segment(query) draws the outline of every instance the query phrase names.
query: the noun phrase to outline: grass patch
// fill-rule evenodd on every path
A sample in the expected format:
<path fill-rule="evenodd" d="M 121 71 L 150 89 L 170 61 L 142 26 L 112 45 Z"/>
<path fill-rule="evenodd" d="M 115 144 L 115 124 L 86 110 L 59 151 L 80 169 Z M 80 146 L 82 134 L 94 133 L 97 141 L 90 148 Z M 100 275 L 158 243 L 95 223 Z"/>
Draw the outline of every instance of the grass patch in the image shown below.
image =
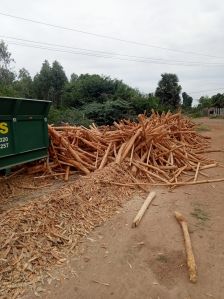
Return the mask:
<path fill-rule="evenodd" d="M 210 128 L 208 126 L 201 124 L 197 126 L 196 129 L 198 132 L 203 132 L 210 131 Z"/>
<path fill-rule="evenodd" d="M 168 262 L 168 258 L 164 255 L 163 254 L 159 254 L 157 258 L 155 259 L 158 261 L 163 263 L 167 263 Z"/>
<path fill-rule="evenodd" d="M 205 221 L 209 220 L 208 214 L 198 207 L 195 207 L 193 212 L 190 214 L 197 219 L 202 223 L 207 222 Z"/>
<path fill-rule="evenodd" d="M 200 112 L 194 112 L 187 115 L 190 117 L 195 118 L 199 118 L 203 117 L 203 114 Z"/>
<path fill-rule="evenodd" d="M 210 119 L 224 119 L 224 116 L 222 115 L 218 115 L 214 116 L 209 116 Z"/>

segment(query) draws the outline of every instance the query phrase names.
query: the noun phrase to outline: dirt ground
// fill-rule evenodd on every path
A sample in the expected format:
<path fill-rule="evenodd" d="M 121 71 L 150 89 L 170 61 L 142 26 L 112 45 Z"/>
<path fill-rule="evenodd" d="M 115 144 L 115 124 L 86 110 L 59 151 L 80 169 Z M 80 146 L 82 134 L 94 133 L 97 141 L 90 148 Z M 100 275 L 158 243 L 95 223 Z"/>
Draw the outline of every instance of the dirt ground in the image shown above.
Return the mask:
<path fill-rule="evenodd" d="M 135 299 L 139 298 L 146 299 L 202 299 L 207 298 L 224 299 L 224 293 L 224 202 L 223 198 L 224 190 L 224 183 L 209 184 L 181 187 L 169 192 L 167 188 L 156 188 L 157 195 L 138 228 L 131 228 L 132 220 L 143 203 L 145 198 L 137 196 L 125 204 L 116 215 L 92 232 L 82 242 L 77 253 L 71 256 L 63 266 L 54 270 L 52 278 L 47 281 L 43 287 L 45 291 L 41 294 L 40 298 L 57 299 L 61 298 L 66 299 L 74 298 L 81 299 L 103 299 L 107 298 L 122 299 Z M 185 215 L 188 221 L 198 270 L 198 281 L 195 285 L 189 282 L 184 248 L 183 236 L 179 225 L 174 217 L 174 211 L 179 211 Z M 224 120 L 208 119 L 200 119 L 199 122 L 204 122 L 202 127 L 210 129 L 203 133 L 212 137 L 212 149 L 224 148 Z M 205 172 L 212 177 L 224 177 L 224 168 L 214 168 Z M 224 163 L 224 152 L 207 154 L 212 158 Z M 23 298 L 37 298 L 34 294 L 28 293 Z"/>

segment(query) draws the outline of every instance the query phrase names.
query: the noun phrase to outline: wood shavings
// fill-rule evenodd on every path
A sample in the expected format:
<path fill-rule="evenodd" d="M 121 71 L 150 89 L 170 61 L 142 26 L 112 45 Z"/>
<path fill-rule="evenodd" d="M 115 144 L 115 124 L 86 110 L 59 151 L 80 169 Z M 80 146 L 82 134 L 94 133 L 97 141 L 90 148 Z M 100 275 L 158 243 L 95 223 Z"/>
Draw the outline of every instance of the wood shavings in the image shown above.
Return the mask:
<path fill-rule="evenodd" d="M 124 171 L 126 164 L 121 167 L 118 165 L 113 165 L 107 166 L 102 169 L 90 174 L 86 181 L 81 177 L 72 183 L 67 183 L 59 189 L 54 190 L 47 195 L 43 195 L 34 201 L 25 202 L 22 206 L 19 205 L 1 213 L 0 226 L 0 297 L 9 298 L 19 298 L 26 288 L 32 288 L 35 293 L 39 296 L 41 290 L 40 286 L 45 281 L 49 281 L 51 267 L 64 263 L 68 254 L 74 250 L 80 239 L 88 234 L 94 227 L 98 226 L 114 214 L 124 201 L 128 199 L 123 193 L 127 193 L 130 198 L 132 193 L 119 187 L 102 186 L 100 180 L 105 177 L 113 180 L 119 176 L 122 181 L 131 181 L 129 176 Z"/>
<path fill-rule="evenodd" d="M 131 197 L 138 185 L 146 191 L 152 185 L 176 186 L 211 182 L 211 180 L 203 181 L 198 180 L 202 170 L 217 166 L 216 162 L 201 155 L 210 146 L 209 139 L 198 134 L 194 129 L 194 125 L 191 121 L 180 114 L 164 113 L 160 116 L 154 112 L 150 118 L 143 115 L 139 115 L 139 122 L 122 121 L 110 127 L 97 127 L 93 125 L 88 129 L 83 127 L 71 126 L 57 127 L 49 126 L 49 132 L 51 139 L 51 145 L 49 149 L 49 161 L 26 167 L 28 175 L 23 177 L 23 186 L 28 188 L 24 190 L 21 186 L 21 179 L 14 176 L 9 180 L 1 180 L 2 198 L 5 200 L 19 191 L 22 196 L 26 192 L 37 192 L 41 188 L 47 186 L 49 180 L 62 176 L 68 182 L 59 188 L 39 197 L 34 201 L 25 202 L 21 205 L 1 212 L 0 227 L 0 297 L 9 298 L 20 297 L 26 287 L 32 287 L 36 294 L 40 293 L 40 284 L 49 277 L 49 269 L 54 266 L 65 262 L 66 256 L 75 249 L 81 238 L 86 236 L 94 227 L 98 226 L 115 213 L 125 200 Z M 83 175 L 71 182 L 68 177 L 76 171 Z M 191 173 L 190 179 L 196 182 L 185 182 L 187 173 Z M 39 180 L 35 180 L 34 176 L 38 173 L 42 174 Z M 142 246 L 145 242 L 141 242 L 136 246 Z M 33 181 L 30 185 L 30 177 L 33 177 Z"/>

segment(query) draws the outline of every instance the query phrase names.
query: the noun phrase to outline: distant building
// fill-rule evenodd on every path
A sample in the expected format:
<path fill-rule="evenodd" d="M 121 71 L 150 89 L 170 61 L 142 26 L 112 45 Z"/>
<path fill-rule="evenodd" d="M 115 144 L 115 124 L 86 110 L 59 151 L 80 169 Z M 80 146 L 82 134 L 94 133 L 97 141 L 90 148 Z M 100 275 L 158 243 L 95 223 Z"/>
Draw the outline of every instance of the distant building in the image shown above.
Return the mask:
<path fill-rule="evenodd" d="M 212 108 L 208 108 L 206 109 L 207 111 L 207 115 L 210 116 L 224 116 L 224 108 L 210 107 Z"/>

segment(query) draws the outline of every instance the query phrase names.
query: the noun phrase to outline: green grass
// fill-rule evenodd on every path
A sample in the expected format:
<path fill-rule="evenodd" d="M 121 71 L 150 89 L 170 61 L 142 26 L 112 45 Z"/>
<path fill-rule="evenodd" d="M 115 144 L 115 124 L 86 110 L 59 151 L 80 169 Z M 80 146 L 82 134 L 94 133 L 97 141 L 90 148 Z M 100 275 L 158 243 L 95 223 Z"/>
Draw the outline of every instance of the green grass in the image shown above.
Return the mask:
<path fill-rule="evenodd" d="M 210 131 L 210 128 L 208 126 L 201 124 L 197 126 L 196 129 L 198 132 L 203 132 Z"/>
<path fill-rule="evenodd" d="M 224 116 L 222 115 L 218 115 L 216 116 L 211 116 L 208 118 L 213 119 L 224 119 Z"/>
<path fill-rule="evenodd" d="M 190 214 L 197 219 L 202 223 L 207 222 L 205 221 L 209 220 L 208 214 L 201 209 L 202 208 L 196 207 L 195 207 L 193 212 Z"/>
<path fill-rule="evenodd" d="M 203 114 L 200 112 L 195 112 L 187 114 L 189 115 L 189 117 L 195 118 L 199 118 L 203 117 Z"/>
<path fill-rule="evenodd" d="M 168 258 L 164 255 L 163 254 L 159 254 L 157 258 L 155 259 L 158 261 L 163 263 L 167 263 L 168 262 Z"/>

